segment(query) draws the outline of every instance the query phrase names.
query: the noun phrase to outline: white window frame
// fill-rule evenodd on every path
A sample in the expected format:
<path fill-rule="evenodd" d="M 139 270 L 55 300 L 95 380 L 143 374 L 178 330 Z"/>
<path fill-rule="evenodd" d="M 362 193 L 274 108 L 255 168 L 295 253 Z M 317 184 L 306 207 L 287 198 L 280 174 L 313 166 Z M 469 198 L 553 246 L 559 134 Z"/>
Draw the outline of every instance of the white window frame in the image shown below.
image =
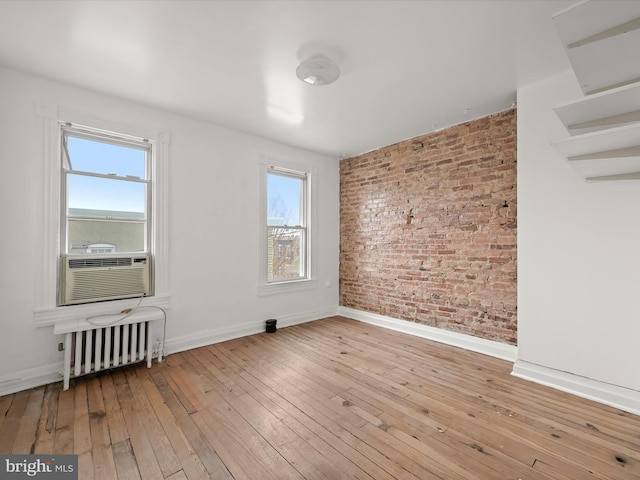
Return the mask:
<path fill-rule="evenodd" d="M 62 188 L 61 149 L 61 125 L 67 123 L 84 126 L 108 132 L 116 132 L 123 135 L 148 139 L 156 144 L 152 154 L 152 198 L 150 252 L 154 259 L 153 278 L 155 295 L 143 298 L 141 305 L 168 308 L 170 300 L 168 226 L 168 160 L 170 136 L 166 131 L 150 129 L 146 126 L 132 126 L 61 107 L 54 103 L 43 102 L 36 105 L 36 113 L 42 138 L 42 170 L 43 174 L 42 221 L 40 229 L 42 248 L 38 252 L 38 267 L 35 272 L 36 302 L 34 310 L 34 323 L 38 326 L 49 326 L 71 320 L 81 322 L 91 316 L 118 312 L 138 303 L 138 299 L 121 300 L 69 306 L 57 306 L 58 276 L 59 258 L 62 251 L 60 230 L 63 224 L 60 217 Z"/>
<path fill-rule="evenodd" d="M 61 200 L 62 204 L 61 213 L 61 226 L 60 230 L 61 238 L 61 255 L 74 253 L 68 251 L 68 237 L 69 221 L 75 216 L 68 214 L 68 189 L 69 175 L 74 175 L 86 177 L 102 178 L 110 180 L 137 183 L 146 185 L 145 212 L 144 222 L 136 219 L 135 223 L 144 223 L 144 250 L 132 252 L 117 252 L 121 253 L 150 253 L 150 240 L 152 236 L 153 228 L 151 220 L 153 209 L 153 183 L 151 179 L 153 175 L 153 152 L 155 148 L 154 142 L 146 138 L 136 138 L 116 132 L 106 132 L 83 126 L 78 126 L 68 123 L 60 125 L 61 141 L 61 147 L 64 143 L 65 137 L 69 136 L 95 142 L 100 142 L 132 148 L 143 149 L 146 153 L 144 178 L 135 178 L 121 177 L 111 174 L 101 174 L 79 171 L 67 167 L 63 159 L 61 162 L 62 175 Z M 60 152 L 64 159 L 68 154 L 67 149 L 63 147 Z"/>
<path fill-rule="evenodd" d="M 313 288 L 316 282 L 314 275 L 315 241 L 314 215 L 315 207 L 315 174 L 309 166 L 267 157 L 262 157 L 259 167 L 259 191 L 260 199 L 259 204 L 260 208 L 259 221 L 259 252 L 258 257 L 259 261 L 258 276 L 258 295 L 267 295 L 295 290 Z M 301 215 L 304 225 L 299 226 L 304 232 L 304 245 L 301 254 L 304 254 L 304 265 L 305 277 L 274 281 L 268 281 L 268 229 L 267 180 L 269 172 L 304 180 L 304 197 Z"/>

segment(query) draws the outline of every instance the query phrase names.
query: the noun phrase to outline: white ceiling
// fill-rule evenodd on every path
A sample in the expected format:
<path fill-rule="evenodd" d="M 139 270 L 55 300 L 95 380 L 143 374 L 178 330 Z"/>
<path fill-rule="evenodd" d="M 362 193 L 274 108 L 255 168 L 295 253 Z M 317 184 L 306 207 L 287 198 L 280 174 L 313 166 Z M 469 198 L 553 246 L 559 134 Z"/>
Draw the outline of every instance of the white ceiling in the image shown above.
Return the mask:
<path fill-rule="evenodd" d="M 570 1 L 517 0 L 487 1 L 121 1 L 0 1 L 0 64 L 9 67 L 229 127 L 337 157 L 350 156 L 511 107 L 517 87 L 571 68 L 552 21 L 552 14 L 576 2 Z M 334 58 L 343 73 L 336 83 L 322 87 L 308 86 L 297 79 L 294 72 L 299 61 L 318 52 Z"/>

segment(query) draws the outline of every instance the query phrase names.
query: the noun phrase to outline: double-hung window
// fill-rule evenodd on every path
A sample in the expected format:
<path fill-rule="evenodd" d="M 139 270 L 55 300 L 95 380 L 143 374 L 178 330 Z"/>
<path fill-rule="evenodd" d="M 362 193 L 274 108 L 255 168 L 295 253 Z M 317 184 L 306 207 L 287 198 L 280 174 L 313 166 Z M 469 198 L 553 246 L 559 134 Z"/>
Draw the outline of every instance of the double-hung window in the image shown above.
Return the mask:
<path fill-rule="evenodd" d="M 146 253 L 150 252 L 151 166 L 151 143 L 145 140 L 127 137 L 68 126 L 63 126 L 62 131 L 62 214 L 61 243 L 64 254 L 125 253 Z"/>
<path fill-rule="evenodd" d="M 308 199 L 309 195 L 308 175 L 305 173 L 269 166 L 266 173 L 266 244 L 262 247 L 266 249 L 266 284 L 272 284 L 309 279 Z"/>
<path fill-rule="evenodd" d="M 153 295 L 150 219 L 152 193 L 151 172 L 152 144 L 147 140 L 67 125 L 61 127 L 61 217 L 60 232 L 61 258 L 58 283 L 58 305 L 70 305 Z"/>

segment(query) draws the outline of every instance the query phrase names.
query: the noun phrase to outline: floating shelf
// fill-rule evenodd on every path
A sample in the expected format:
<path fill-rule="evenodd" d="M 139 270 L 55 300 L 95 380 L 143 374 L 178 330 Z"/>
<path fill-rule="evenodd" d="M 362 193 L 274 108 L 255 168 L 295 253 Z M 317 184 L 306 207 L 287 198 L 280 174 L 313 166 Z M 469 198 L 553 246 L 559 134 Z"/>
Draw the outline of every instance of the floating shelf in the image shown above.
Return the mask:
<path fill-rule="evenodd" d="M 572 103 L 554 108 L 556 113 L 571 135 L 577 135 L 625 125 L 640 121 L 640 82 L 593 95 Z"/>
<path fill-rule="evenodd" d="M 587 177 L 586 180 L 590 182 L 609 181 L 613 181 L 636 180 L 640 180 L 640 172 L 635 172 L 633 173 L 622 174 L 612 175 L 607 175 L 591 177 Z"/>
<path fill-rule="evenodd" d="M 607 180 L 627 180 L 632 179 L 627 177 L 623 178 L 617 176 L 640 172 L 640 122 L 629 125 L 574 136 L 552 143 L 556 148 L 585 179 L 593 180 L 597 177 L 611 177 Z M 597 178 L 601 181 L 606 178 Z"/>
<path fill-rule="evenodd" d="M 640 60 L 638 47 L 640 43 L 640 2 L 628 2 L 612 4 L 608 2 L 596 2 L 588 1 L 579 3 L 554 15 L 553 19 L 573 69 L 584 93 L 590 94 L 640 81 Z"/>
<path fill-rule="evenodd" d="M 635 181 L 640 180 L 640 157 L 632 158 L 614 159 L 608 164 L 602 161 L 594 160 L 588 160 L 570 163 L 573 169 L 583 178 L 590 183 L 594 182 L 615 181 L 631 180 Z M 611 173 L 611 171 L 616 171 L 620 173 Z"/>
<path fill-rule="evenodd" d="M 574 136 L 552 143 L 567 159 L 578 156 L 600 152 L 605 152 L 630 148 L 640 146 L 640 122 L 623 126 Z"/>

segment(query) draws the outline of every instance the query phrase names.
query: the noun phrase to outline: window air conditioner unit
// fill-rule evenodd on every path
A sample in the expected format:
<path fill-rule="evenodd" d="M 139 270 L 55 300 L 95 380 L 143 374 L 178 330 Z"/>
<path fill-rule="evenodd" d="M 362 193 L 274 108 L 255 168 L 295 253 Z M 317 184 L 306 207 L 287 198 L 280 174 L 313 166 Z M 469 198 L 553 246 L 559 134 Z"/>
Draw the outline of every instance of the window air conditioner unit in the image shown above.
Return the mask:
<path fill-rule="evenodd" d="M 151 294 L 150 255 L 116 256 L 92 256 L 86 255 L 68 256 L 61 256 L 60 306 L 146 296 Z"/>

